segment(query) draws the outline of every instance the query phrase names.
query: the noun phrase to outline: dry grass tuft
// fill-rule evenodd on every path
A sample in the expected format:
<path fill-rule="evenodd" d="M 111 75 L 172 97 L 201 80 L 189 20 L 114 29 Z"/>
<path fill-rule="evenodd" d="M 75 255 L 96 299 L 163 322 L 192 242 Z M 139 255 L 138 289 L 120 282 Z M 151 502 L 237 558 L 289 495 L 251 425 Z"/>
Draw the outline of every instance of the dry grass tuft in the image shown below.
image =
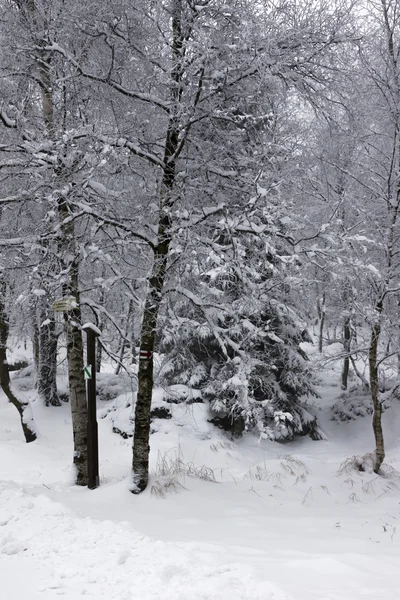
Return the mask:
<path fill-rule="evenodd" d="M 209 482 L 216 482 L 215 472 L 210 468 L 203 465 L 197 465 L 193 462 L 184 462 L 180 448 L 175 448 L 172 452 L 158 453 L 156 469 L 155 471 L 156 479 L 151 488 L 151 493 L 159 498 L 163 498 L 170 492 L 176 493 L 187 488 L 180 482 L 187 477 L 198 479 Z"/>

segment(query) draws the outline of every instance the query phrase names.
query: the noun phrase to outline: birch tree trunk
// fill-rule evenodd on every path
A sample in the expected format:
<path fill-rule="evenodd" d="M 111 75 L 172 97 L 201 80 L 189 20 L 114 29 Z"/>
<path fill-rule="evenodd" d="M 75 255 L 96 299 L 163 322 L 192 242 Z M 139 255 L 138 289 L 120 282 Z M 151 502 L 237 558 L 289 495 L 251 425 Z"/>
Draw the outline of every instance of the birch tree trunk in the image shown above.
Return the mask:
<path fill-rule="evenodd" d="M 148 486 L 149 456 L 150 417 L 153 383 L 154 354 L 157 322 L 161 303 L 171 240 L 171 210 L 175 200 L 173 196 L 176 174 L 176 155 L 180 145 L 178 119 L 178 108 L 182 93 L 182 49 L 183 45 L 182 22 L 182 0 L 172 0 L 172 42 L 171 46 L 173 67 L 171 73 L 171 108 L 166 135 L 164 151 L 163 170 L 160 192 L 160 213 L 157 237 L 157 242 L 153 249 L 153 263 L 143 316 L 140 339 L 140 350 L 138 374 L 138 389 L 135 413 L 135 421 L 132 468 L 133 472 L 133 493 L 140 493 Z"/>
<path fill-rule="evenodd" d="M 132 468 L 133 472 L 134 493 L 139 493 L 147 487 L 148 481 L 150 419 L 153 383 L 153 365 L 157 321 L 161 302 L 168 256 L 169 246 L 171 240 L 167 233 L 170 219 L 165 214 L 160 222 L 158 238 L 159 242 L 154 253 L 154 259 L 151 277 L 149 283 L 149 290 L 146 300 L 143 317 L 140 341 L 140 348 L 138 378 L 138 389 L 135 413 L 135 421 Z"/>
<path fill-rule="evenodd" d="M 68 199 L 68 192 L 73 181 L 74 167 L 65 168 L 65 156 L 61 156 L 62 152 L 69 152 L 60 142 L 59 158 L 58 163 L 54 168 L 55 182 L 66 192 L 60 191 L 56 206 L 60 227 L 60 234 L 58 242 L 58 250 L 64 274 L 64 280 L 62 286 L 63 295 L 75 297 L 75 306 L 64 315 L 66 329 L 67 347 L 68 378 L 72 419 L 74 448 L 73 461 L 76 471 L 76 484 L 84 486 L 88 484 L 87 451 L 88 417 L 86 398 L 86 389 L 83 370 L 84 365 L 83 356 L 83 344 L 81 328 L 81 310 L 79 302 L 79 263 L 76 244 L 75 225 L 72 219 Z M 41 110 L 48 138 L 53 141 L 57 138 L 61 142 L 64 133 L 62 124 L 58 129 L 55 114 L 55 106 L 52 58 L 50 54 L 42 49 L 45 41 L 40 38 L 37 43 L 36 60 L 40 76 Z M 41 16 L 36 9 L 34 0 L 29 0 L 28 7 L 36 35 L 41 36 L 45 35 L 47 24 L 45 20 L 39 23 Z M 73 160 L 68 163 L 73 164 Z"/>
<path fill-rule="evenodd" d="M 66 323 L 68 368 L 68 377 L 73 431 L 74 451 L 73 462 L 76 469 L 76 484 L 84 486 L 88 485 L 87 450 L 88 420 L 86 397 L 86 390 L 83 372 L 84 365 L 83 356 L 83 343 L 80 325 L 81 317 L 79 305 L 65 317 Z M 78 304 L 80 295 L 76 294 Z"/>
<path fill-rule="evenodd" d="M 382 405 L 379 398 L 378 364 L 377 361 L 378 347 L 381 331 L 381 323 L 380 321 L 383 309 L 383 302 L 380 298 L 376 306 L 377 318 L 373 326 L 371 336 L 369 351 L 370 388 L 373 405 L 373 431 L 376 445 L 375 456 L 374 472 L 379 473 L 380 468 L 384 460 L 385 456 L 384 440 L 382 426 Z"/>
<path fill-rule="evenodd" d="M 101 372 L 102 358 L 102 353 L 103 349 L 102 345 L 98 339 L 96 349 L 96 373 L 100 373 Z M 103 331 L 103 327 L 101 325 L 99 328 L 101 332 Z"/>
<path fill-rule="evenodd" d="M 344 321 L 343 330 L 343 344 L 345 355 L 343 365 L 341 381 L 341 386 L 343 390 L 347 390 L 348 386 L 348 379 L 350 367 L 350 357 L 351 333 L 351 329 L 350 325 L 351 321 L 349 316 L 346 316 Z"/>
<path fill-rule="evenodd" d="M 40 354 L 39 345 L 39 328 L 37 315 L 37 311 L 36 300 L 32 305 L 31 309 L 32 329 L 32 340 L 33 354 L 35 373 L 35 386 L 39 385 L 38 384 L 39 370 L 39 358 Z"/>
<path fill-rule="evenodd" d="M 76 469 L 76 484 L 84 486 L 88 484 L 87 449 L 88 423 L 88 415 L 84 374 L 83 342 L 81 327 L 81 313 L 79 287 L 79 262 L 77 253 L 74 222 L 69 218 L 70 214 L 67 199 L 60 197 L 58 204 L 58 211 L 62 234 L 59 243 L 60 254 L 63 256 L 64 268 L 67 273 L 67 278 L 63 286 L 63 296 L 72 296 L 75 300 L 74 307 L 63 315 L 66 327 L 68 376 L 73 432 L 74 449 L 73 462 Z"/>
<path fill-rule="evenodd" d="M 318 300 L 318 306 L 319 328 L 319 338 L 318 345 L 319 353 L 322 353 L 323 349 L 323 335 L 325 323 L 326 309 L 326 294 L 324 291 L 322 298 Z"/>
<path fill-rule="evenodd" d="M 38 392 L 46 406 L 61 406 L 57 391 L 57 383 L 56 379 L 57 373 L 57 351 L 58 341 L 55 330 L 55 321 L 48 308 L 42 304 L 40 312 L 39 335 L 38 334 L 39 341 L 38 348 L 39 352 L 38 361 Z"/>
<path fill-rule="evenodd" d="M 124 337 L 121 342 L 119 353 L 119 361 L 115 370 L 115 374 L 118 375 L 120 372 L 123 362 L 125 351 L 130 345 L 128 341 L 127 341 L 129 334 L 131 323 L 130 323 L 133 310 L 133 301 L 134 300 L 130 299 L 128 307 L 124 332 Z"/>
<path fill-rule="evenodd" d="M 0 283 L 0 384 L 9 401 L 15 406 L 19 413 L 23 432 L 27 443 L 35 441 L 37 437 L 33 420 L 32 410 L 29 402 L 25 402 L 18 399 L 13 392 L 11 388 L 9 369 L 6 354 L 7 344 L 8 340 L 9 326 L 5 308 L 5 299 L 6 285 L 4 281 Z"/>

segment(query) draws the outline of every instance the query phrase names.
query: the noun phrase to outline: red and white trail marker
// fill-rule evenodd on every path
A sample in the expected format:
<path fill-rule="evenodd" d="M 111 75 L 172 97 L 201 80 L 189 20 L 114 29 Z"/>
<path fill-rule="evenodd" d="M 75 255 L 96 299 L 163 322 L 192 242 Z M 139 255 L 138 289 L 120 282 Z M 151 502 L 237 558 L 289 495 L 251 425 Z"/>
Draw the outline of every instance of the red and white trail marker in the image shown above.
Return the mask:
<path fill-rule="evenodd" d="M 153 353 L 150 351 L 144 350 L 140 350 L 140 355 L 139 353 L 140 359 L 146 360 L 150 360 L 150 357 L 151 359 Z"/>

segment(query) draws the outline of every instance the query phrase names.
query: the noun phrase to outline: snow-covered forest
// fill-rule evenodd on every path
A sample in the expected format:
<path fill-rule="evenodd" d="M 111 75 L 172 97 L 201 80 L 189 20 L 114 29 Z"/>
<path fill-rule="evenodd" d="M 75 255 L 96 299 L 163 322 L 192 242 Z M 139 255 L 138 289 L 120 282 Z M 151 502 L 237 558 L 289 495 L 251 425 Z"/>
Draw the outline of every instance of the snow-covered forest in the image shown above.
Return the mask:
<path fill-rule="evenodd" d="M 393 576 L 400 547 L 396 534 L 400 495 L 400 0 L 114 0 L 0 0 L 0 553 L 0 598 L 65 599 L 169 600 L 399 600 L 400 588 Z M 93 484 L 96 438 L 99 442 L 99 467 Z"/>

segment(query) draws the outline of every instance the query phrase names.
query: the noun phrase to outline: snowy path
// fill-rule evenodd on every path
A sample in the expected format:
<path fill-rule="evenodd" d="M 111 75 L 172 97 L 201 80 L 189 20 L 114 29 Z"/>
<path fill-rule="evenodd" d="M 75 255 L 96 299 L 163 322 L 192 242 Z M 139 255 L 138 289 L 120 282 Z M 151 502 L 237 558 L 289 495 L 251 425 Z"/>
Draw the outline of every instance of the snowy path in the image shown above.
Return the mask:
<path fill-rule="evenodd" d="M 152 540 L 138 533 L 128 523 L 118 524 L 111 521 L 96 521 L 76 517 L 73 512 L 43 496 L 36 497 L 23 491 L 17 486 L 3 483 L 0 487 L 0 533 L 1 573 L 7 573 L 7 579 L 0 578 L 0 597 L 4 600 L 16 600 L 29 594 L 30 598 L 53 598 L 62 595 L 65 599 L 85 598 L 129 600 L 138 598 L 145 600 L 227 599 L 282 600 L 287 597 L 267 583 L 257 581 L 251 574 L 250 569 L 239 565 L 210 566 L 194 559 L 189 552 L 178 548 L 175 544 Z"/>
<path fill-rule="evenodd" d="M 364 474 L 345 473 L 338 478 L 337 468 L 345 457 L 366 450 L 370 443 L 367 420 L 338 427 L 325 419 L 328 442 L 312 442 L 305 439 L 285 447 L 267 443 L 263 448 L 251 439 L 233 447 L 214 429 L 211 438 L 204 436 L 207 426 L 196 413 L 200 437 L 188 425 L 187 414 L 164 424 L 153 437 L 153 468 L 158 454 L 178 445 L 183 456 L 214 468 L 219 484 L 185 478 L 181 492 L 159 499 L 148 491 L 133 499 L 124 480 L 130 460 L 131 442 L 112 434 L 109 420 L 100 421 L 101 466 L 102 485 L 96 492 L 70 486 L 70 419 L 67 405 L 55 410 L 33 405 L 41 435 L 38 441 L 28 446 L 22 442 L 15 410 L 0 397 L 0 600 L 50 600 L 60 597 L 70 600 L 83 598 L 133 600 L 399 600 L 400 584 L 395 576 L 400 557 L 400 542 L 396 528 L 400 515 L 400 489 L 397 481 Z M 386 414 L 389 460 L 398 469 L 400 456 L 397 414 Z M 328 405 L 338 390 L 329 387 L 324 390 Z"/>
<path fill-rule="evenodd" d="M 174 543 L 155 541 L 138 533 L 130 524 L 79 518 L 70 510 L 44 496 L 34 496 L 9 483 L 0 486 L 0 557 L 1 573 L 7 576 L 0 579 L 0 597 L 5 600 L 18 600 L 28 594 L 32 599 L 41 598 L 45 600 L 62 596 L 69 600 L 83 597 L 100 599 L 142 600 L 206 600 L 228 599 L 235 600 L 282 600 L 289 597 L 273 585 L 261 579 L 286 581 L 286 588 L 291 589 L 294 598 L 312 597 L 322 600 L 355 600 L 369 598 L 376 600 L 393 600 L 399 597 L 393 583 L 399 556 L 379 552 L 379 556 L 351 553 L 332 555 L 311 552 L 306 539 L 303 553 L 288 548 L 284 553 L 278 545 L 275 533 L 270 553 L 251 547 L 252 529 L 247 528 L 244 546 L 207 544 L 203 542 Z M 209 530 L 211 524 L 198 521 L 199 530 L 203 524 Z M 223 559 L 229 559 L 230 565 L 222 563 Z M 252 567 L 244 566 L 244 562 L 251 563 Z M 269 528 L 261 527 L 265 534 Z"/>

